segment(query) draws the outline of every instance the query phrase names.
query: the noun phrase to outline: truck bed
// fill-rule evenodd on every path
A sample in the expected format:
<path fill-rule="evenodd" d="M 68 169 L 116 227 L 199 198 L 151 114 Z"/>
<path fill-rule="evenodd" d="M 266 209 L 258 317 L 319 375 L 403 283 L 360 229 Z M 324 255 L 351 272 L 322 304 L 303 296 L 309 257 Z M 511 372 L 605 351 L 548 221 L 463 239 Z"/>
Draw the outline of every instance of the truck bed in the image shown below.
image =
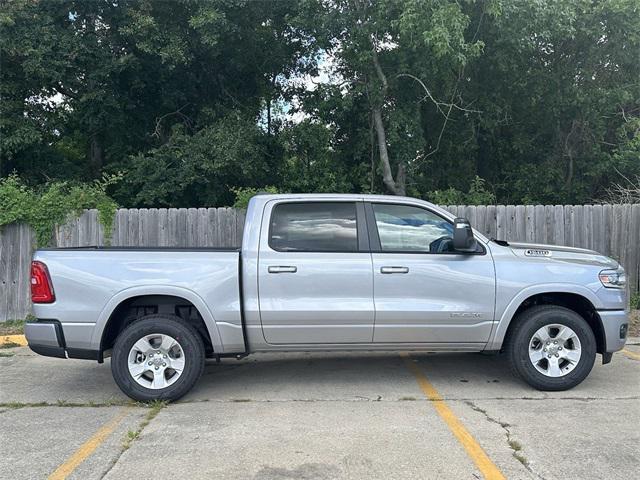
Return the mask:
<path fill-rule="evenodd" d="M 125 301 L 150 295 L 174 296 L 187 300 L 197 308 L 210 329 L 211 340 L 220 353 L 245 350 L 241 316 L 239 277 L 240 253 L 237 248 L 100 247 L 85 247 L 40 249 L 34 255 L 34 260 L 41 261 L 47 265 L 51 277 L 56 300 L 53 304 L 34 304 L 34 313 L 39 319 L 57 320 L 61 323 L 66 347 L 89 350 L 99 350 L 101 335 L 113 311 Z"/>

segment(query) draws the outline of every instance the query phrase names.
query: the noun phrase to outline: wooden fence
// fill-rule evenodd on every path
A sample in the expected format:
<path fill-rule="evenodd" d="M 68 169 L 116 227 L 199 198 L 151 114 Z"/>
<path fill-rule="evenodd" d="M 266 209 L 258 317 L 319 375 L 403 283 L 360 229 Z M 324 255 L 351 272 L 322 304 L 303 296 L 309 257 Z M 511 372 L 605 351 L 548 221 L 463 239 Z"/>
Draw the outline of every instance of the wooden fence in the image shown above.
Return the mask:
<path fill-rule="evenodd" d="M 615 258 L 623 264 L 627 272 L 631 291 L 639 291 L 640 265 L 640 205 L 628 205 L 540 206 L 499 206 L 445 206 L 448 210 L 459 216 L 467 217 L 475 228 L 491 237 L 508 240 L 574 246 L 592 249 Z M 111 246 L 231 247 L 240 245 L 244 220 L 244 211 L 230 208 L 204 209 L 122 209 L 117 212 L 111 237 Z M 29 275 L 30 259 L 35 236 L 29 227 L 22 225 L 9 225 L 0 230 L 0 321 L 23 318 L 30 312 Z M 53 245 L 64 247 L 105 245 L 103 227 L 98 223 L 97 212 L 92 210 L 56 229 L 52 241 Z"/>

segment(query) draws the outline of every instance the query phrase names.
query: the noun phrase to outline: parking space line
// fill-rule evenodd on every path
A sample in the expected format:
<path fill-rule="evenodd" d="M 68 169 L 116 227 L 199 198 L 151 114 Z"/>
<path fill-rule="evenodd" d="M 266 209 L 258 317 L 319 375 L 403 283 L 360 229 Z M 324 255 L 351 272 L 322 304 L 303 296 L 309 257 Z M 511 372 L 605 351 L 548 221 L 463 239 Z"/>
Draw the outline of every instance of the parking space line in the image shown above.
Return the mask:
<path fill-rule="evenodd" d="M 504 476 L 498 468 L 491 460 L 475 439 L 467 430 L 446 403 L 439 393 L 426 377 L 416 364 L 412 361 L 407 353 L 401 353 L 402 356 L 408 369 L 413 373 L 421 389 L 428 399 L 433 403 L 434 407 L 441 418 L 447 425 L 451 431 L 464 448 L 471 459 L 480 471 L 484 478 L 488 480 L 505 480 Z"/>
<path fill-rule="evenodd" d="M 116 417 L 106 424 L 101 427 L 92 437 L 79 447 L 71 457 L 57 468 L 48 478 L 50 480 L 64 480 L 85 460 L 100 446 L 117 427 L 127 414 L 131 411 L 132 407 L 124 407 Z"/>
<path fill-rule="evenodd" d="M 16 344 L 21 346 L 25 346 L 28 344 L 24 335 L 4 335 L 0 337 L 0 345 L 7 345 Z"/>
<path fill-rule="evenodd" d="M 622 352 L 630 358 L 637 360 L 640 360 L 640 354 L 633 352 L 630 351 L 626 349 L 623 349 Z"/>

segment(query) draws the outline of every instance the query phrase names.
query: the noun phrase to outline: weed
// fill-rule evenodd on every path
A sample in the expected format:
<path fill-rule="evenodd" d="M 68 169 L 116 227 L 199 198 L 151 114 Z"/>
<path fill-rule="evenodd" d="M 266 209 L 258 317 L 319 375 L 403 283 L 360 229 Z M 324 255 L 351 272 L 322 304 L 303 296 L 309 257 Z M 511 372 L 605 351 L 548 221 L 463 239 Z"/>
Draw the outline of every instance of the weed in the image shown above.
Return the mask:
<path fill-rule="evenodd" d="M 138 439 L 141 433 L 141 429 L 139 429 L 135 431 L 129 430 L 126 435 L 122 445 L 122 450 L 126 450 L 131 446 L 132 442 Z"/>
<path fill-rule="evenodd" d="M 510 447 L 514 452 L 518 452 L 522 450 L 522 447 L 520 443 L 514 440 L 510 439 L 509 439 L 508 443 Z"/>
<path fill-rule="evenodd" d="M 138 427 L 136 431 L 129 430 L 124 439 L 122 445 L 122 451 L 127 450 L 135 440 L 139 438 L 143 430 L 158 414 L 168 403 L 165 401 L 155 400 L 147 403 L 142 402 L 138 402 L 137 405 L 149 408 L 149 411 Z"/>
<path fill-rule="evenodd" d="M 631 296 L 630 301 L 630 308 L 633 309 L 640 309 L 640 292 L 636 292 Z"/>
<path fill-rule="evenodd" d="M 14 402 L 9 402 L 5 403 L 0 403 L 0 407 L 2 407 L 12 409 L 18 409 L 30 407 L 39 407 L 50 406 L 45 402 L 32 403 Z"/>
<path fill-rule="evenodd" d="M 24 326 L 27 320 L 31 320 L 31 315 L 25 320 L 7 320 L 0 323 L 0 335 L 16 335 L 24 333 Z"/>
<path fill-rule="evenodd" d="M 522 464 L 526 467 L 528 467 L 529 463 L 526 457 L 514 451 L 513 456 L 515 458 Z"/>

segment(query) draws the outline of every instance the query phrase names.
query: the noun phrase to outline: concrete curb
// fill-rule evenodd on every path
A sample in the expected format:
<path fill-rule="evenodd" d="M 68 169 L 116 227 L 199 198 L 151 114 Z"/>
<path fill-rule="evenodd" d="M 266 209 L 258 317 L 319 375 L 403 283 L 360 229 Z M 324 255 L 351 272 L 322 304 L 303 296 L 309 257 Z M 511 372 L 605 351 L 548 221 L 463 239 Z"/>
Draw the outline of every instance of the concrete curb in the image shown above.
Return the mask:
<path fill-rule="evenodd" d="M 4 335 L 0 337 L 0 346 L 7 345 L 16 344 L 20 346 L 24 346 L 28 345 L 27 341 L 24 335 Z"/>

